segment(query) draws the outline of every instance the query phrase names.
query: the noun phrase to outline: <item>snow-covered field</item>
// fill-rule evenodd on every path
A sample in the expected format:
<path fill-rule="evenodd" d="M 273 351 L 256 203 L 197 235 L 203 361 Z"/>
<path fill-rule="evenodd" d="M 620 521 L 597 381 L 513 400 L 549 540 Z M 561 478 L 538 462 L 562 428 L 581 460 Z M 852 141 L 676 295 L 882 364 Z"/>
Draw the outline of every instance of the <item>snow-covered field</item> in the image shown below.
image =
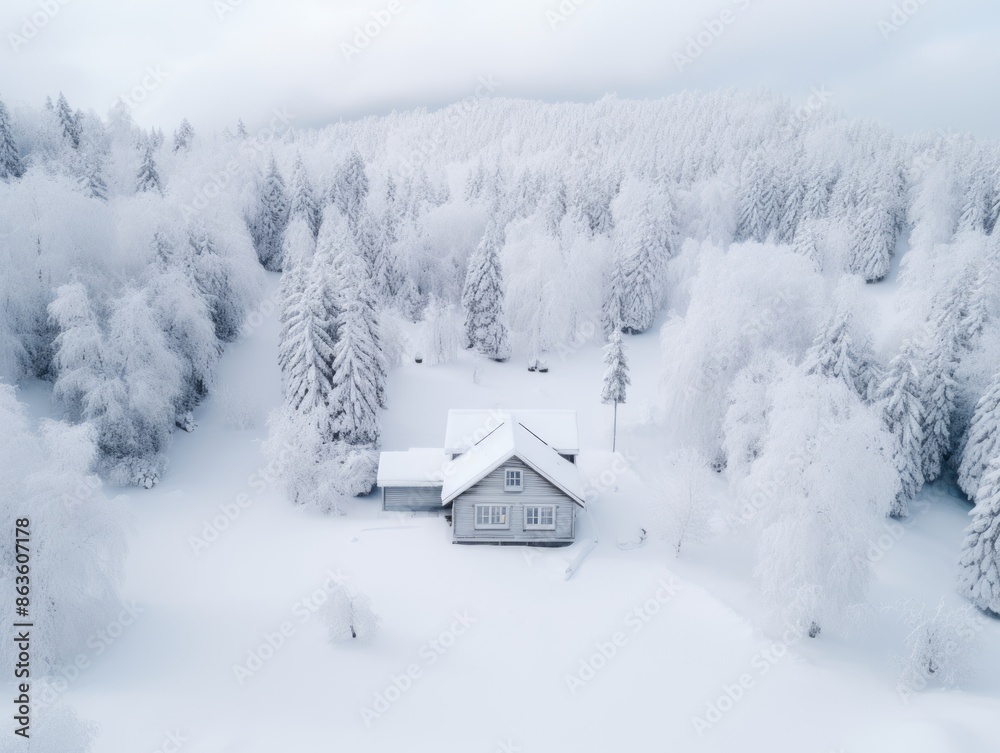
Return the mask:
<path fill-rule="evenodd" d="M 872 545 L 877 577 L 871 593 L 872 615 L 852 636 L 784 641 L 780 630 L 761 630 L 763 612 L 751 578 L 752 555 L 739 533 L 723 528 L 707 544 L 686 546 L 679 559 L 662 540 L 622 549 L 649 522 L 641 476 L 669 446 L 669 438 L 647 422 L 656 400 L 660 358 L 656 331 L 628 339 L 633 387 L 619 417 L 619 459 L 611 454 L 611 409 L 599 403 L 603 366 L 596 345 L 552 356 L 548 374 L 529 373 L 517 353 L 508 364 L 485 363 L 477 385 L 468 353 L 450 366 L 415 365 L 411 357 L 391 373 L 383 445 L 386 450 L 440 444 L 449 407 L 569 407 L 579 411 L 583 474 L 594 491 L 585 536 L 567 550 L 451 546 L 444 519 L 381 514 L 376 496 L 352 502 L 342 517 L 295 509 L 268 480 L 260 449 L 267 413 L 280 404 L 276 318 L 272 316 L 224 355 L 216 392 L 196 411 L 197 431 L 176 437 L 165 479 L 151 491 L 126 490 L 136 519 L 124 595 L 137 614 L 93 641 L 92 665 L 71 681 L 64 700 L 101 726 L 96 753 L 181 750 L 191 753 L 272 753 L 276 751 L 516 751 L 701 750 L 705 751 L 996 751 L 995 721 L 1000 713 L 1000 623 L 979 616 L 984 647 L 977 676 L 958 691 L 927 690 L 903 699 L 890 655 L 903 651 L 906 624 L 876 608 L 903 600 L 961 605 L 952 580 L 969 504 L 940 483 L 924 490 L 910 519 Z M 383 622 L 381 637 L 369 644 L 331 646 L 315 610 L 334 576 L 367 593 Z M 47 398 L 38 384 L 21 391 L 40 414 Z"/>

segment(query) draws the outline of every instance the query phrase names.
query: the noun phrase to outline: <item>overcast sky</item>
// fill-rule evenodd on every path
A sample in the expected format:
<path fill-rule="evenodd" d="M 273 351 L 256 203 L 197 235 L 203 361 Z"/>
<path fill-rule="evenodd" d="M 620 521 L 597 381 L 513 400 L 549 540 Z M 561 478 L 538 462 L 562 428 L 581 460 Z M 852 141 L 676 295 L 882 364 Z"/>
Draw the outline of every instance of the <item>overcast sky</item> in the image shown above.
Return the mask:
<path fill-rule="evenodd" d="M 611 91 L 623 97 L 658 97 L 682 90 L 764 85 L 801 103 L 820 95 L 848 114 L 875 117 L 902 131 L 945 129 L 998 137 L 996 72 L 1000 71 L 1000 3 L 992 0 L 513 0 L 3 0 L 0 23 L 5 38 L 0 65 L 0 96 L 9 103 L 39 103 L 63 90 L 73 106 L 104 113 L 124 94 L 138 122 L 171 130 L 186 115 L 198 129 L 221 129 L 242 117 L 250 127 L 264 123 L 273 109 L 287 109 L 298 127 L 417 106 L 437 107 L 473 94 L 482 78 L 495 83 L 497 96 L 590 102 Z"/>

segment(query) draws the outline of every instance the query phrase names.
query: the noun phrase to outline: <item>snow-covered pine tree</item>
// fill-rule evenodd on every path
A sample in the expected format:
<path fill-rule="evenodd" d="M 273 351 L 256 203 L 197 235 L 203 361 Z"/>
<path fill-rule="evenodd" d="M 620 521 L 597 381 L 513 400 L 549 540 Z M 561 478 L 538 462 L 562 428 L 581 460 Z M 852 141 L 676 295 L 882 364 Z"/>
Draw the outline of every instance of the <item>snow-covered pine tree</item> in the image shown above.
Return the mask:
<path fill-rule="evenodd" d="M 858 328 L 853 311 L 852 298 L 842 290 L 835 311 L 806 354 L 803 364 L 806 374 L 817 374 L 841 381 L 864 401 L 869 403 L 873 402 L 880 379 L 869 336 L 859 344 L 854 341 Z"/>
<path fill-rule="evenodd" d="M 557 179 L 543 195 L 540 201 L 540 209 L 546 229 L 550 235 L 557 238 L 560 236 L 561 222 L 567 211 L 567 197 L 565 185 L 561 179 Z"/>
<path fill-rule="evenodd" d="M 805 192 L 803 198 L 803 219 L 820 220 L 827 217 L 827 213 L 831 188 L 836 179 L 836 167 L 830 166 L 823 168 L 815 166 L 811 169 L 805 185 Z"/>
<path fill-rule="evenodd" d="M 617 417 L 617 404 L 626 402 L 627 388 L 631 383 L 628 371 L 628 366 L 625 347 L 620 326 L 614 326 L 609 336 L 607 344 L 604 349 L 604 362 L 607 367 L 603 379 L 602 404 L 613 404 L 614 408 L 613 431 L 613 444 L 612 451 L 616 451 Z"/>
<path fill-rule="evenodd" d="M 873 203 L 857 209 L 850 219 L 851 225 L 851 248 L 850 271 L 861 276 L 869 283 L 883 280 L 889 270 L 896 239 L 896 229 L 891 213 L 884 207 Z"/>
<path fill-rule="evenodd" d="M 73 149 L 80 148 L 81 133 L 80 120 L 70 107 L 63 93 L 60 92 L 56 106 L 56 113 L 65 138 L 66 138 Z"/>
<path fill-rule="evenodd" d="M 318 237 L 322 219 L 322 209 L 317 198 L 302 157 L 298 155 L 294 164 L 290 187 L 291 202 L 290 207 L 290 220 L 296 217 L 302 217 L 306 220 L 314 238 Z"/>
<path fill-rule="evenodd" d="M 504 243 L 504 234 L 496 220 L 491 220 L 476 250 L 470 257 L 462 298 L 462 303 L 466 316 L 465 332 L 467 344 L 475 348 L 486 357 L 499 362 L 505 361 L 510 357 L 511 349 L 503 309 L 504 295 L 503 280 L 499 257 L 499 253 Z"/>
<path fill-rule="evenodd" d="M 153 147 L 148 144 L 144 150 L 141 164 L 136 179 L 136 188 L 137 192 L 155 192 L 162 195 L 163 193 L 162 183 L 156 166 L 153 154 Z"/>
<path fill-rule="evenodd" d="M 655 247 L 653 242 L 652 229 L 648 224 L 634 229 L 628 242 L 631 247 L 621 249 L 622 267 L 622 318 L 620 323 L 623 331 L 632 334 L 638 334 L 648 330 L 659 310 L 662 297 L 662 289 L 663 249 Z"/>
<path fill-rule="evenodd" d="M 928 483 L 936 480 L 941 474 L 943 462 L 951 447 L 951 423 L 956 403 L 956 385 L 955 375 L 958 364 L 956 334 L 956 315 L 946 309 L 940 309 L 925 332 L 925 339 L 918 368 L 921 376 L 921 399 L 924 409 L 923 434 L 923 476 Z"/>
<path fill-rule="evenodd" d="M 378 314 L 373 304 L 363 258 L 347 234 L 343 239 L 335 261 L 335 298 L 338 308 L 338 337 L 335 348 L 331 403 L 333 411 L 333 426 L 335 439 L 354 445 L 378 445 L 381 429 L 378 408 L 385 403 L 384 386 L 385 371 L 377 329 Z"/>
<path fill-rule="evenodd" d="M 174 135 L 173 140 L 173 151 L 177 152 L 183 149 L 185 150 L 190 148 L 194 135 L 194 130 L 189 121 L 185 117 L 182 121 Z"/>
<path fill-rule="evenodd" d="M 642 333 L 650 327 L 662 304 L 665 262 L 673 254 L 674 212 L 672 199 L 663 185 L 625 181 L 613 207 L 615 223 L 612 235 L 615 260 L 620 264 L 621 323 L 622 331 L 632 334 Z"/>
<path fill-rule="evenodd" d="M 922 433 L 923 407 L 920 401 L 920 380 L 913 361 L 913 348 L 908 342 L 901 351 L 890 363 L 885 377 L 879 387 L 877 396 L 882 409 L 882 417 L 887 427 L 896 439 L 895 462 L 901 481 L 901 488 L 894 501 L 889 515 L 895 517 L 906 517 L 908 513 L 908 504 L 920 490 L 923 484 L 922 465 L 922 452 L 923 440 Z"/>
<path fill-rule="evenodd" d="M 958 232 L 984 233 L 987 225 L 990 209 L 989 190 L 985 167 L 978 160 L 971 168 L 970 179 L 963 198 L 961 212 L 958 222 Z"/>
<path fill-rule="evenodd" d="M 322 417 L 321 435 L 328 440 L 333 438 L 332 405 L 337 311 L 330 282 L 330 271 L 324 255 L 317 255 L 311 263 L 301 260 L 294 263 L 283 274 L 280 287 L 282 307 L 278 362 L 282 373 L 283 389 L 286 405 L 303 415 Z"/>
<path fill-rule="evenodd" d="M 0 180 L 9 180 L 13 178 L 20 178 L 24 172 L 23 162 L 20 155 L 13 137 L 9 114 L 4 103 L 0 100 Z"/>
<path fill-rule="evenodd" d="M 239 118 L 237 123 L 236 130 L 236 134 L 239 139 L 244 140 L 249 138 L 249 134 L 245 125 L 242 119 L 243 118 Z"/>
<path fill-rule="evenodd" d="M 958 474 L 958 484 L 968 497 L 974 498 L 978 490 L 987 466 L 993 458 L 1000 457 L 1000 372 L 995 377 L 989 389 L 978 401 L 963 451 Z"/>
<path fill-rule="evenodd" d="M 347 219 L 349 224 L 353 227 L 367 198 L 369 190 L 369 182 L 366 174 L 364 161 L 357 150 L 353 149 L 335 177 L 330 196 L 333 203 Z"/>
<path fill-rule="evenodd" d="M 312 262 L 316 252 L 317 240 L 312 231 L 307 218 L 300 214 L 292 216 L 284 234 L 282 253 L 284 269 L 291 269 L 294 265 L 307 266 Z"/>
<path fill-rule="evenodd" d="M 780 215 L 781 197 L 772 175 L 761 155 L 755 153 L 749 156 L 744 163 L 740 189 L 740 207 L 739 218 L 735 237 L 738 242 L 749 241 L 764 242 L 776 229 Z"/>
<path fill-rule="evenodd" d="M 976 505 L 970 513 L 973 518 L 972 524 L 967 528 L 959 563 L 959 591 L 981 609 L 995 615 L 1000 615 L 1000 455 L 992 458 L 983 475 L 975 497 Z"/>
<path fill-rule="evenodd" d="M 804 212 L 804 204 L 806 196 L 806 186 L 800 177 L 793 175 L 788 175 L 789 182 L 776 231 L 776 240 L 780 243 L 790 244 L 794 241 L 799 226 L 802 220 Z"/>
<path fill-rule="evenodd" d="M 974 277 L 970 274 L 971 283 L 963 294 L 965 301 L 962 307 L 958 333 L 960 346 L 970 351 L 986 326 L 989 316 L 990 303 L 996 292 L 996 277 L 1000 252 L 1000 236 L 995 235 L 990 237 L 985 257 Z"/>
<path fill-rule="evenodd" d="M 103 177 L 103 170 L 99 154 L 94 153 L 85 159 L 82 167 L 83 173 L 80 179 L 80 183 L 84 190 L 87 196 L 103 201 L 107 201 L 108 197 L 108 187 Z"/>
<path fill-rule="evenodd" d="M 289 214 L 289 203 L 284 182 L 273 155 L 269 164 L 268 171 L 259 190 L 258 203 L 251 227 L 251 233 L 258 256 L 263 267 L 269 271 L 280 271 L 282 266 L 282 245 Z"/>
<path fill-rule="evenodd" d="M 371 283 L 371 291 L 378 301 L 385 301 L 389 294 L 389 285 L 392 274 L 384 231 L 365 205 L 357 208 L 357 215 L 352 224 L 349 220 L 354 235 L 354 239 L 365 265 L 366 274 Z"/>
<path fill-rule="evenodd" d="M 613 246 L 612 253 L 612 264 L 610 277 L 605 295 L 602 304 L 602 324 L 605 334 L 611 334 L 616 327 L 620 330 L 624 317 L 624 301 L 622 260 Z"/>

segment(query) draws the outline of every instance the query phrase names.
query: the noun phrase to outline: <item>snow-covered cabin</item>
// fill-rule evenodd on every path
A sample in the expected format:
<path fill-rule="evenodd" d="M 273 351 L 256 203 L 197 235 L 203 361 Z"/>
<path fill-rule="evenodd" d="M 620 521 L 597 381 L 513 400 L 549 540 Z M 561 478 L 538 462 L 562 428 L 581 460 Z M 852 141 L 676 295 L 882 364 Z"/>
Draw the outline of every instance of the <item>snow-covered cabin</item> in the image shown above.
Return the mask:
<path fill-rule="evenodd" d="M 576 413 L 571 410 L 450 410 L 443 449 L 416 448 L 403 452 L 381 452 L 378 475 L 384 511 L 443 511 L 452 522 L 454 543 L 526 544 L 553 545 L 569 544 L 574 540 L 577 510 L 585 507 L 585 494 L 576 461 L 579 449 Z"/>

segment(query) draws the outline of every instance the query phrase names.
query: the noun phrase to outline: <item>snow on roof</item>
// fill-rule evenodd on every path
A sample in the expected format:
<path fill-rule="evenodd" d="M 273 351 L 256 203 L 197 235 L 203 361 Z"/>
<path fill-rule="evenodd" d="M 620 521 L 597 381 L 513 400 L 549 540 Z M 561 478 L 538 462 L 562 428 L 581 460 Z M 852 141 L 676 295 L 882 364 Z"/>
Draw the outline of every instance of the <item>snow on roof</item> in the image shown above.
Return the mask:
<path fill-rule="evenodd" d="M 442 504 L 447 505 L 509 459 L 515 456 L 563 491 L 581 506 L 585 506 L 585 495 L 577 466 L 563 458 L 553 447 L 549 446 L 510 413 L 494 412 L 501 423 L 480 441 L 457 458 L 445 464 L 442 494 Z M 575 431 L 575 417 L 572 425 Z"/>
<path fill-rule="evenodd" d="M 445 439 L 445 452 L 452 455 L 464 453 L 502 423 L 509 420 L 519 423 L 558 453 L 573 455 L 579 454 L 579 444 L 576 412 L 572 410 L 544 409 L 537 410 L 455 409 L 449 411 Z"/>
<path fill-rule="evenodd" d="M 378 487 L 441 487 L 444 479 L 443 466 L 448 457 L 441 448 L 416 448 L 406 451 L 384 452 L 380 453 L 377 481 Z"/>

